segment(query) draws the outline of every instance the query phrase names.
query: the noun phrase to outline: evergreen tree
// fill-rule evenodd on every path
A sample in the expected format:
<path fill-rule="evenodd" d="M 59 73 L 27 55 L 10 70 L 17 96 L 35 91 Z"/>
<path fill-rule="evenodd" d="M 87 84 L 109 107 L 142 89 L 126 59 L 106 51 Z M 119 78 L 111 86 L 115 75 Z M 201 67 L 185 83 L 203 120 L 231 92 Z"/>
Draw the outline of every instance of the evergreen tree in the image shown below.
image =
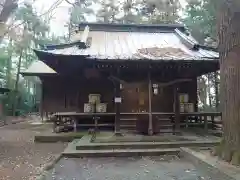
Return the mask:
<path fill-rule="evenodd" d="M 120 5 L 118 1 L 116 0 L 101 0 L 99 4 L 100 5 L 100 9 L 97 13 L 96 17 L 98 22 L 110 23 L 114 23 L 119 22 L 118 16 L 120 12 L 119 5 Z"/>
<path fill-rule="evenodd" d="M 92 14 L 94 13 L 92 8 L 91 7 L 92 3 L 93 5 L 93 1 L 89 0 L 75 0 L 75 2 L 70 5 L 72 5 L 69 11 L 70 15 L 70 25 L 73 27 L 78 25 L 79 23 L 87 21 L 86 20 L 87 16 Z"/>
<path fill-rule="evenodd" d="M 119 22 L 127 24 L 140 23 L 141 23 L 141 16 L 139 16 L 140 6 L 139 1 L 133 0 L 125 0 L 121 3 L 120 10 L 123 14 L 123 16 L 119 18 Z"/>
<path fill-rule="evenodd" d="M 179 0 L 146 0 L 142 2 L 141 6 L 141 13 L 143 20 L 146 23 L 158 24 L 163 23 L 176 23 L 179 17 L 178 15 L 178 11 L 180 7 L 180 5 Z"/>
<path fill-rule="evenodd" d="M 184 24 L 188 27 L 191 33 L 199 42 L 203 44 L 205 43 L 212 46 L 217 46 L 217 6 L 218 0 L 189 0 L 189 1 L 185 9 L 185 16 L 182 20 Z"/>

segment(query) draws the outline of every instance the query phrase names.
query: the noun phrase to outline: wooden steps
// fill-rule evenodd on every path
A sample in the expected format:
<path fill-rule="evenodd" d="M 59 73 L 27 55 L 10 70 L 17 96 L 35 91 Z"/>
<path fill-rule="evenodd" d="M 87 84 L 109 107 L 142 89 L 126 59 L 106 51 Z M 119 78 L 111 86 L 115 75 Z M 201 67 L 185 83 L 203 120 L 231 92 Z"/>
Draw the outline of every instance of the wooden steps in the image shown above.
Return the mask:
<path fill-rule="evenodd" d="M 158 123 L 159 132 L 162 133 L 166 133 L 173 134 L 174 132 L 174 124 L 173 124 L 171 119 L 170 118 L 162 117 L 157 117 L 158 122 L 157 125 Z"/>
<path fill-rule="evenodd" d="M 132 131 L 136 131 L 136 124 L 137 118 L 135 117 L 129 117 L 125 116 L 121 118 L 120 119 L 120 129 L 123 130 Z"/>

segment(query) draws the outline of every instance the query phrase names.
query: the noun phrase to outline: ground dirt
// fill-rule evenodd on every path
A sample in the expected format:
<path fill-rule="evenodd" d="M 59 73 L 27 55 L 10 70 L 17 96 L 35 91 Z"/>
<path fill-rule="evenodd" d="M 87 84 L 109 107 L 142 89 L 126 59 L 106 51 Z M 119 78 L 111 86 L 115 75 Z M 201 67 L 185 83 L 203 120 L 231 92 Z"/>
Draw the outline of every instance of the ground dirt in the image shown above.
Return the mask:
<path fill-rule="evenodd" d="M 34 135 L 45 132 L 46 131 L 50 131 L 51 126 L 47 125 L 43 125 L 36 123 L 31 123 L 35 121 L 31 119 L 26 119 L 25 121 L 20 123 L 14 124 L 9 123 L 9 125 L 0 128 L 0 180 L 34 180 L 43 170 L 44 165 L 51 161 L 64 150 L 66 144 L 62 143 L 57 143 L 49 144 L 51 143 L 43 144 L 44 143 L 38 144 L 34 143 Z"/>

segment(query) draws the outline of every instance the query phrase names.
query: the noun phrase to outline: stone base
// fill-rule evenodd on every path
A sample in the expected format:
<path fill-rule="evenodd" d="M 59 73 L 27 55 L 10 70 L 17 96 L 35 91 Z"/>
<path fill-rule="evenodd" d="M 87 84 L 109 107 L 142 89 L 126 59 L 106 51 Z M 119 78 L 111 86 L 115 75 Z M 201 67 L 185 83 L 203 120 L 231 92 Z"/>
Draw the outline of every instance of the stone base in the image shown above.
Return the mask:
<path fill-rule="evenodd" d="M 116 132 L 115 131 L 114 136 L 121 137 L 124 135 L 120 132 Z"/>
<path fill-rule="evenodd" d="M 153 130 L 152 129 L 148 129 L 148 135 L 151 136 L 153 135 Z"/>

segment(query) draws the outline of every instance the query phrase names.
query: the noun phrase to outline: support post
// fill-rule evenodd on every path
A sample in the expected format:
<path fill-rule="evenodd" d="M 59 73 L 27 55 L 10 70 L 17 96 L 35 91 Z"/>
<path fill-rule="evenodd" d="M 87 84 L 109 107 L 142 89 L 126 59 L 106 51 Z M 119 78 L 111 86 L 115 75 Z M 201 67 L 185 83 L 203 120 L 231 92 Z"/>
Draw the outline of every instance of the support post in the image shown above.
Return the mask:
<path fill-rule="evenodd" d="M 58 118 L 59 117 L 55 116 L 53 118 L 53 133 L 56 133 L 57 124 Z"/>
<path fill-rule="evenodd" d="M 148 76 L 148 88 L 149 104 L 149 120 L 148 131 L 148 135 L 153 135 L 153 129 L 152 114 L 152 85 L 151 78 L 151 74 L 149 71 Z"/>
<path fill-rule="evenodd" d="M 177 83 L 174 87 L 174 106 L 175 122 L 175 133 L 179 132 L 180 130 L 180 106 L 178 94 L 179 89 L 177 85 Z"/>
<path fill-rule="evenodd" d="M 208 116 L 205 115 L 204 118 L 204 130 L 207 134 L 208 130 Z"/>
<path fill-rule="evenodd" d="M 213 131 L 214 129 L 214 124 L 215 116 L 212 115 L 211 117 L 212 129 Z"/>
<path fill-rule="evenodd" d="M 77 119 L 75 118 L 73 118 L 74 122 L 73 127 L 74 132 L 77 132 Z"/>
<path fill-rule="evenodd" d="M 114 83 L 115 85 L 115 100 L 114 98 L 115 104 L 115 114 L 116 112 L 115 117 L 115 135 L 119 135 L 121 134 L 120 131 L 120 104 L 121 102 L 116 101 L 116 97 L 117 98 L 121 99 L 120 86 L 120 82 L 116 82 Z"/>
<path fill-rule="evenodd" d="M 44 91 L 43 84 L 42 82 L 41 90 L 41 94 L 40 107 L 40 114 L 42 122 L 44 121 L 44 117 L 42 116 L 44 116 L 43 112 L 44 106 L 43 108 L 44 96 Z"/>

